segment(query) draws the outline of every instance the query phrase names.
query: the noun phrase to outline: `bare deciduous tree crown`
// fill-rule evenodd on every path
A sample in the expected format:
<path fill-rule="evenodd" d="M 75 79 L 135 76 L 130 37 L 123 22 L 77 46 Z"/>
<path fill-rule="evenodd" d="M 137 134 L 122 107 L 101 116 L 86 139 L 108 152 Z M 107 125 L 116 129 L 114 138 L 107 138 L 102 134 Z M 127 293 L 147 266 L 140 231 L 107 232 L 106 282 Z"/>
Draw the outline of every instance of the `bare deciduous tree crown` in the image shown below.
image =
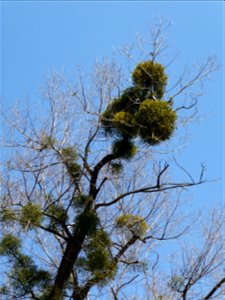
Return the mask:
<path fill-rule="evenodd" d="M 193 250 L 186 247 L 182 250 L 182 264 L 171 265 L 172 273 L 161 275 L 159 267 L 160 253 L 159 246 L 169 240 L 175 240 L 187 233 L 193 220 L 185 220 L 181 213 L 183 205 L 180 192 L 205 182 L 203 165 L 196 179 L 177 162 L 169 158 L 165 161 L 156 151 L 165 142 L 175 138 L 184 118 L 191 118 L 196 109 L 199 92 L 195 94 L 191 90 L 189 101 L 180 102 L 179 96 L 205 79 L 217 68 L 215 58 L 209 58 L 202 64 L 193 77 L 184 82 L 183 74 L 170 90 L 167 86 L 168 77 L 167 67 L 160 64 L 160 55 L 166 49 L 162 35 L 168 26 L 160 22 L 153 29 L 147 58 L 137 63 L 127 47 L 123 51 L 135 66 L 131 75 L 132 83 L 127 87 L 123 86 L 124 77 L 120 66 L 114 61 L 97 62 L 93 73 L 88 79 L 79 74 L 75 83 L 64 78 L 63 74 L 54 72 L 47 80 L 43 93 L 44 102 L 40 105 L 28 106 L 24 109 L 24 104 L 19 104 L 19 111 L 15 105 L 12 110 L 3 114 L 4 130 L 3 146 L 6 150 L 6 158 L 2 168 L 1 185 L 1 228 L 0 255 L 6 258 L 8 263 L 4 269 L 7 279 L 1 282 L 0 299 L 37 299 L 41 300 L 80 299 L 93 299 L 98 292 L 95 286 L 104 288 L 107 293 L 107 299 L 123 299 L 124 295 L 134 293 L 128 288 L 137 283 L 149 299 L 211 299 L 215 296 L 219 299 L 224 279 L 218 275 L 223 261 L 221 239 L 221 218 L 214 214 L 204 233 L 202 245 Z M 174 166 L 182 171 L 185 179 L 181 181 L 173 181 L 170 177 L 170 170 Z M 202 290 L 199 286 L 208 279 L 212 282 Z M 143 50 L 143 40 L 139 37 L 137 45 Z M 143 296 L 137 295 L 135 299 L 143 299 Z"/>

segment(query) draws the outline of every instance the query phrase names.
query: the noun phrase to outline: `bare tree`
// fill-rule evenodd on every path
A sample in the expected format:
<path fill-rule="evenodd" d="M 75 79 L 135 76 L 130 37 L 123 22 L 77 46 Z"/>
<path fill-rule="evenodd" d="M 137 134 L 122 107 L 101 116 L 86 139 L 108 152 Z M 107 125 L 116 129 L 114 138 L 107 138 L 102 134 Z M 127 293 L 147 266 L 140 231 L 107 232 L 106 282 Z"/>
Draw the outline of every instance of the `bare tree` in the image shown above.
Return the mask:
<path fill-rule="evenodd" d="M 122 50 L 128 57 L 131 64 L 135 63 L 136 67 L 132 75 L 133 83 L 127 87 L 126 82 L 130 82 L 122 72 L 122 68 L 113 60 L 97 61 L 91 74 L 82 74 L 82 70 L 76 70 L 77 78 L 74 82 L 66 79 L 62 73 L 53 73 L 48 77 L 42 90 L 42 100 L 25 105 L 23 101 L 4 111 L 2 119 L 4 123 L 3 152 L 5 157 L 2 168 L 1 185 L 1 234 L 0 253 L 4 258 L 2 267 L 5 275 L 1 290 L 2 299 L 53 299 L 95 299 L 102 289 L 109 299 L 144 299 L 137 287 L 139 285 L 148 295 L 148 299 L 164 299 L 162 294 L 158 294 L 159 286 L 163 285 L 155 275 L 158 264 L 160 246 L 178 239 L 188 232 L 192 221 L 185 218 L 181 211 L 185 203 L 180 195 L 193 186 L 200 185 L 206 181 L 204 177 L 205 167 L 201 166 L 198 176 L 192 175 L 169 155 L 169 140 L 174 139 L 179 129 L 195 112 L 200 91 L 191 89 L 202 82 L 217 68 L 215 58 L 209 58 L 196 69 L 196 73 L 187 79 L 186 74 L 182 74 L 174 85 L 166 91 L 167 68 L 157 62 L 165 49 L 163 36 L 165 28 L 163 22 L 153 29 L 147 58 L 144 51 L 142 62 L 138 63 L 133 57 L 130 46 Z M 180 299 L 186 299 L 199 281 L 215 273 L 220 268 L 221 258 L 221 246 L 215 233 L 221 225 L 212 222 L 206 234 L 205 243 L 193 259 L 191 250 L 184 250 L 183 259 L 184 266 L 178 271 L 179 275 L 172 275 L 170 283 L 164 287 L 169 299 L 171 293 Z M 205 299 L 210 299 L 220 292 L 224 279 L 220 278 L 210 287 L 205 289 Z M 143 123 L 153 111 L 160 106 L 160 122 L 153 126 Z M 179 169 L 183 175 L 174 181 L 171 174 L 173 169 Z M 186 93 L 182 103 L 178 96 L 189 90 L 189 101 Z M 144 41 L 139 38 L 138 45 L 141 50 L 145 49 Z M 150 109 L 143 118 L 144 109 Z M 170 150 L 177 146 L 172 142 Z M 166 115 L 161 116 L 161 111 L 166 111 Z M 189 266 L 190 258 L 194 262 Z M 124 101 L 131 104 L 124 106 Z M 176 119 L 176 134 L 174 123 Z M 160 131 L 162 123 L 164 129 Z"/>

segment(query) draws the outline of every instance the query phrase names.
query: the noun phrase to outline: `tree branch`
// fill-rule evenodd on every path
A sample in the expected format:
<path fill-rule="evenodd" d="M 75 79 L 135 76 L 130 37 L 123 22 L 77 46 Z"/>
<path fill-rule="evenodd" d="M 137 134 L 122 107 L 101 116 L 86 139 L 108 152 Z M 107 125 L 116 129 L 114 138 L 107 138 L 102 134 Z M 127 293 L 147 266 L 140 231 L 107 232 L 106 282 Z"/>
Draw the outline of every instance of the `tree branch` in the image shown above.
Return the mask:
<path fill-rule="evenodd" d="M 207 295 L 207 296 L 204 297 L 203 300 L 207 300 L 211 298 L 216 291 L 225 283 L 225 277 L 221 279 L 211 290 Z"/>
<path fill-rule="evenodd" d="M 99 189 L 97 189 L 96 185 L 99 173 L 102 167 L 113 160 L 117 158 L 114 154 L 108 154 L 100 160 L 98 164 L 94 167 L 91 178 L 90 187 L 89 195 L 94 199 L 95 199 L 99 191 Z"/>
<path fill-rule="evenodd" d="M 153 186 L 145 187 L 131 191 L 122 194 L 113 200 L 109 202 L 105 203 L 100 203 L 96 205 L 96 209 L 100 208 L 98 207 L 103 207 L 110 206 L 116 203 L 122 199 L 126 197 L 134 194 L 143 193 L 151 193 L 162 192 L 167 190 L 178 189 L 178 188 L 183 189 L 187 187 L 195 186 L 201 184 L 205 182 L 202 180 L 200 181 L 188 183 L 166 183 L 162 184 L 159 186 L 157 185 Z"/>

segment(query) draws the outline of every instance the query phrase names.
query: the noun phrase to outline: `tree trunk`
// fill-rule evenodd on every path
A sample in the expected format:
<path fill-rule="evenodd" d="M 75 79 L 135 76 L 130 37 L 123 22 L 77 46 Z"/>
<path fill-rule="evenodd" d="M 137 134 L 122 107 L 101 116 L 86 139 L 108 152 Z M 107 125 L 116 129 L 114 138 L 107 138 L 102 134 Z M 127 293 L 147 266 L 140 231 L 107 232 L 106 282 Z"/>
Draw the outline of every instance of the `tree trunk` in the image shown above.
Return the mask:
<path fill-rule="evenodd" d="M 54 285 L 50 294 L 49 297 L 50 300 L 60 300 L 62 295 L 63 289 L 64 289 L 67 282 L 71 273 L 75 262 L 81 250 L 86 234 L 86 232 L 79 232 L 79 234 L 74 234 L 74 236 L 73 237 L 69 239 L 66 249 L 60 264 L 57 275 L 55 279 Z"/>

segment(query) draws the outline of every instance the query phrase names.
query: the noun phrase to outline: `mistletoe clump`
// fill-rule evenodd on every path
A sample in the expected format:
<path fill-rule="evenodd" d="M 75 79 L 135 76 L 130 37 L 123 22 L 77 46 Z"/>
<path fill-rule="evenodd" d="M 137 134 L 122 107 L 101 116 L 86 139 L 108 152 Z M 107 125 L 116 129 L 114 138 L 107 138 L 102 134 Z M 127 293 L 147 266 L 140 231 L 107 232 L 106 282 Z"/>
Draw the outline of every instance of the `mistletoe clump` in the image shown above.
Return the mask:
<path fill-rule="evenodd" d="M 101 123 L 104 130 L 105 134 L 116 138 L 113 144 L 112 151 L 115 156 L 119 158 L 130 159 L 135 155 L 136 149 L 133 140 L 138 137 L 145 143 L 149 145 L 156 145 L 170 138 L 175 128 L 176 117 L 176 113 L 168 102 L 162 100 L 164 95 L 168 76 L 164 73 L 164 67 L 159 63 L 151 61 L 146 61 L 137 65 L 132 74 L 133 86 L 124 90 L 124 91 L 120 97 L 113 100 L 102 114 Z"/>
<path fill-rule="evenodd" d="M 112 278 L 114 276 L 115 272 L 115 268 L 116 266 L 112 258 L 109 250 L 112 244 L 107 233 L 104 230 L 100 229 L 96 231 L 89 243 L 87 247 L 87 256 L 88 260 L 87 261 L 88 266 L 91 272 L 95 274 L 95 276 L 99 277 L 103 276 L 102 279 L 104 279 L 104 277 Z"/>
<path fill-rule="evenodd" d="M 146 90 L 141 89 L 136 86 L 125 89 L 123 93 L 120 97 L 115 99 L 110 103 L 105 111 L 102 116 L 101 122 L 104 127 L 105 133 L 108 135 L 121 135 L 121 133 L 125 134 L 130 137 L 135 134 L 135 128 L 133 122 L 133 114 L 137 112 L 140 104 L 146 96 Z"/>
<path fill-rule="evenodd" d="M 68 218 L 68 215 L 66 210 L 62 205 L 56 204 L 51 204 L 47 211 L 47 215 L 50 217 L 50 221 L 49 226 L 50 228 L 55 229 L 63 224 L 65 224 Z"/>
<path fill-rule="evenodd" d="M 62 159 L 66 166 L 67 170 L 67 171 L 74 182 L 78 182 L 80 177 L 81 172 L 81 168 L 79 164 L 77 162 L 77 156 L 78 158 L 77 152 L 75 148 L 71 146 L 66 147 L 61 150 L 61 155 Z"/>
<path fill-rule="evenodd" d="M 21 212 L 20 220 L 19 221 L 21 226 L 28 229 L 29 228 L 31 229 L 37 226 L 40 226 L 41 222 L 42 222 L 43 214 L 41 207 L 39 204 L 35 204 L 30 202 L 28 203 L 22 207 Z"/>
<path fill-rule="evenodd" d="M 137 122 L 139 129 L 139 134 L 142 139 L 147 143 L 151 145 L 155 145 L 162 141 L 166 140 L 170 137 L 174 130 L 176 118 L 176 113 L 172 110 L 170 106 L 167 102 L 150 100 L 145 100 L 140 106 L 139 110 L 135 117 L 135 121 Z"/>
<path fill-rule="evenodd" d="M 45 291 L 46 287 L 50 285 L 51 281 L 51 277 L 49 273 L 45 270 L 41 269 L 35 265 L 34 261 L 27 255 L 23 254 L 21 250 L 22 250 L 22 245 L 20 240 L 16 237 L 9 233 L 4 235 L 0 241 L 0 256 L 9 256 L 12 267 L 12 273 L 11 271 L 12 276 L 10 276 L 9 286 L 15 288 L 18 294 L 18 298 L 26 298 L 33 289 L 38 287 L 40 290 L 40 294 Z M 7 294 L 11 291 L 8 291 L 8 286 L 5 286 L 0 290 Z"/>
<path fill-rule="evenodd" d="M 84 211 L 76 217 L 75 221 L 77 229 L 78 227 L 81 232 L 85 232 L 87 235 L 91 236 L 96 232 L 98 224 L 99 224 L 99 219 L 96 213 L 97 212 L 95 212 L 91 210 L 86 210 Z M 87 225 L 88 223 L 88 227 Z"/>
<path fill-rule="evenodd" d="M 164 71 L 164 67 L 160 64 L 156 62 L 150 61 L 146 61 L 137 65 L 137 66 L 133 72 L 132 77 L 134 84 L 135 84 L 143 88 L 149 89 L 150 88 L 152 92 L 151 96 L 155 96 L 157 99 L 161 99 L 163 97 L 165 90 L 166 83 L 168 78 Z"/>
<path fill-rule="evenodd" d="M 137 150 L 134 144 L 129 138 L 125 137 L 124 137 L 121 139 L 117 140 L 113 143 L 112 150 L 115 156 L 118 157 L 123 158 L 128 160 L 132 158 L 136 153 Z"/>
<path fill-rule="evenodd" d="M 148 226 L 147 224 L 142 217 L 136 215 L 128 214 L 124 214 L 117 218 L 116 222 L 116 226 L 119 228 L 123 229 L 125 232 L 134 234 L 135 235 L 139 237 L 143 237 L 145 234 L 148 228 Z"/>
<path fill-rule="evenodd" d="M 111 250 L 112 243 L 107 233 L 103 229 L 97 228 L 96 231 L 91 233 L 87 242 L 84 247 L 84 254 L 86 255 L 79 258 L 76 263 L 76 268 L 87 272 L 93 276 L 93 280 L 97 283 L 101 285 L 106 284 L 109 280 L 113 279 L 116 274 L 117 268 L 116 261 L 113 259 L 110 248 Z"/>

